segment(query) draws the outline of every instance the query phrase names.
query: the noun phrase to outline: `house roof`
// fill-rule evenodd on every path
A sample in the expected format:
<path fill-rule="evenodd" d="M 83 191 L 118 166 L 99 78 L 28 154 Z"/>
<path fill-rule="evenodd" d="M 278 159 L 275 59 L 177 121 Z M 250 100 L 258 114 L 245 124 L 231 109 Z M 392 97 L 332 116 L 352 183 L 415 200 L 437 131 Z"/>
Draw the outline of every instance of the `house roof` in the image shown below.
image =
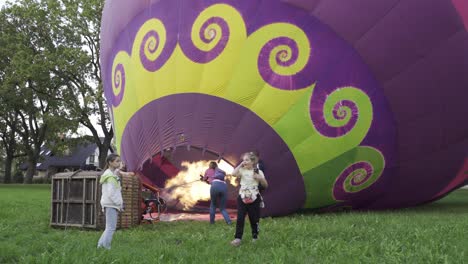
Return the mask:
<path fill-rule="evenodd" d="M 41 152 L 42 162 L 38 162 L 36 169 L 39 170 L 47 170 L 50 166 L 57 167 L 80 167 L 85 165 L 87 159 L 90 155 L 94 153 L 97 147 L 96 143 L 90 143 L 88 144 L 81 144 L 76 146 L 73 151 L 70 155 L 62 156 L 57 156 L 52 153 L 45 147 L 41 148 Z M 25 170 L 29 167 L 27 163 L 23 163 L 20 167 L 21 170 Z"/>

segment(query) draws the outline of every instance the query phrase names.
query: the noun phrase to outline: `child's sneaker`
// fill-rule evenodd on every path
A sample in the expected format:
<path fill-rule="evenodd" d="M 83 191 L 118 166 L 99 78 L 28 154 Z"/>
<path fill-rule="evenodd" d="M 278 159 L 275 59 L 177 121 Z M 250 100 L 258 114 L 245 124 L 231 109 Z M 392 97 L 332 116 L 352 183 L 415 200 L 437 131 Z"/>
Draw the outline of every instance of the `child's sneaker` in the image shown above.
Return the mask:
<path fill-rule="evenodd" d="M 241 239 L 236 238 L 236 240 L 235 238 L 232 242 L 231 240 L 231 245 L 236 247 L 240 245 L 241 243 Z"/>
<path fill-rule="evenodd" d="M 252 243 L 256 243 L 258 240 L 258 238 L 253 238 L 252 241 Z"/>

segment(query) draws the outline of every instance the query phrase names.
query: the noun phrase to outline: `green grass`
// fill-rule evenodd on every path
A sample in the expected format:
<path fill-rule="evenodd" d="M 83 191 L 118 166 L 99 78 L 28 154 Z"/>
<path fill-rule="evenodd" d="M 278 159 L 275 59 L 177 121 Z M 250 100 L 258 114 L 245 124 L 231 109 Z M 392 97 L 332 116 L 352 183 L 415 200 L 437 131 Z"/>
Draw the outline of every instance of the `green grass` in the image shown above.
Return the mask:
<path fill-rule="evenodd" d="M 97 239 L 101 236 L 101 231 L 87 231 L 76 229 L 55 229 L 49 227 L 50 185 L 0 185 L 0 263 L 242 263 L 246 264 L 251 263 L 468 263 L 468 190 L 458 190 L 440 201 L 421 207 L 393 211 L 377 212 L 361 212 L 295 215 L 285 217 L 261 219 L 260 240 L 255 244 L 251 243 L 250 228 L 247 223 L 243 244 L 238 248 L 234 248 L 229 245 L 234 233 L 234 226 L 227 226 L 222 221 L 211 227 L 207 222 L 175 222 L 141 226 L 127 230 L 118 230 L 113 238 L 112 251 L 96 250 Z"/>

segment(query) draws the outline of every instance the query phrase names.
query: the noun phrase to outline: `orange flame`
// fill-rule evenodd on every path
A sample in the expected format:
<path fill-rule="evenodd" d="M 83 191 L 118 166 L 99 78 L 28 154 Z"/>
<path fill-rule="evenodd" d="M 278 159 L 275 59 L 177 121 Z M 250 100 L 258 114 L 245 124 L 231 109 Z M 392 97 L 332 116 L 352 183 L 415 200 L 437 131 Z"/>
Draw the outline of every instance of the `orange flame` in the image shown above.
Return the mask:
<path fill-rule="evenodd" d="M 192 163 L 185 161 L 182 162 L 182 166 L 186 169 L 179 172 L 174 178 L 170 179 L 166 182 L 164 190 L 166 194 L 165 200 L 169 200 L 168 205 L 178 207 L 178 204 L 173 204 L 176 199 L 185 211 L 191 208 L 199 201 L 208 201 L 210 198 L 210 185 L 200 180 L 200 175 L 204 175 L 205 171 L 209 166 L 210 161 L 204 160 Z M 222 160 L 218 165 L 220 169 L 224 170 L 227 174 L 232 173 L 233 169 L 228 163 Z M 232 185 L 237 186 L 234 177 L 226 177 L 226 180 Z"/>
<path fill-rule="evenodd" d="M 203 175 L 209 164 L 209 161 L 200 161 L 193 163 L 185 161 L 181 165 L 187 169 L 179 172 L 176 177 L 169 179 L 166 183 L 165 188 L 168 192 L 170 198 L 174 200 L 178 200 L 182 205 L 184 209 L 189 209 L 195 205 L 199 201 L 208 201 L 210 197 L 210 186 L 204 182 L 200 181 L 200 175 Z"/>

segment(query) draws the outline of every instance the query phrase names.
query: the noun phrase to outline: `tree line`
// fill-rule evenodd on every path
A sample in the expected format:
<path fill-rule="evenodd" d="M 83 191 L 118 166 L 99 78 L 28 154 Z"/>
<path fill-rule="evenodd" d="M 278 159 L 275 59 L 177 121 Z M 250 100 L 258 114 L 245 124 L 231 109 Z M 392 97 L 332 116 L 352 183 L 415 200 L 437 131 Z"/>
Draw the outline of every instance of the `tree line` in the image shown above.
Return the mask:
<path fill-rule="evenodd" d="M 12 168 L 14 161 L 20 159 L 29 164 L 23 181 L 30 184 L 40 158 L 41 146 L 46 145 L 52 148 L 60 148 L 60 135 L 75 133 L 81 124 L 92 134 L 92 140 L 98 145 L 100 168 L 104 165 L 107 152 L 110 148 L 113 134 L 106 103 L 104 98 L 100 62 L 100 24 L 104 0 L 20 0 L 13 3 L 7 3 L 0 11 L 0 155 L 4 171 L 4 182 L 9 183 L 12 179 Z M 93 126 L 90 117 L 94 115 L 98 117 L 98 127 Z M 103 140 L 98 136 L 104 134 Z"/>

